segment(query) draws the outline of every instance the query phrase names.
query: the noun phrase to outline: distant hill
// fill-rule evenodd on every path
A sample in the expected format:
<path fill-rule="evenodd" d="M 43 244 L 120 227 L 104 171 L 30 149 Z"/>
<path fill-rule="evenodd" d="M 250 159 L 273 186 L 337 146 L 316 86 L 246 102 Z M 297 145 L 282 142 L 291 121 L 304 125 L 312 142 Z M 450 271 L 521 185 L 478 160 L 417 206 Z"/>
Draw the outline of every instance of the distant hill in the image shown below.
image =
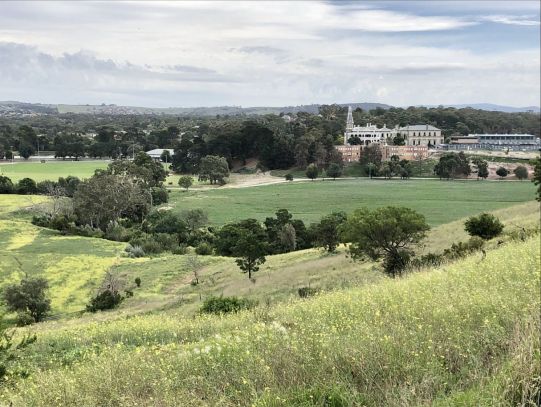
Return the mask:
<path fill-rule="evenodd" d="M 113 104 L 89 105 L 49 104 L 29 103 L 13 101 L 0 101 L 0 116 L 16 116 L 68 113 L 127 115 L 162 115 L 195 116 L 236 115 L 256 115 L 305 112 L 313 114 L 317 114 L 322 104 L 315 104 L 277 107 L 267 106 L 252 107 L 232 106 L 198 107 L 179 107 L 157 108 L 130 106 L 122 106 Z M 531 111 L 539 113 L 541 109 L 537 106 L 515 107 L 483 103 L 471 104 L 443 105 L 447 107 L 463 108 L 470 107 L 476 109 L 514 113 Z M 394 107 L 386 104 L 364 102 L 362 103 L 340 103 L 339 106 L 350 106 L 354 109 L 360 108 L 366 111 L 378 108 L 387 109 Z M 438 107 L 434 105 L 422 105 L 429 108 Z"/>
<path fill-rule="evenodd" d="M 511 113 L 526 112 L 533 112 L 540 113 L 540 106 L 535 106 L 517 107 L 501 105 L 486 103 L 474 103 L 472 104 L 463 104 L 445 105 L 442 106 L 446 107 L 453 107 L 458 109 L 465 108 L 470 108 L 489 111 L 495 111 Z M 438 106 L 432 105 L 428 105 L 424 107 L 436 107 Z"/>
<path fill-rule="evenodd" d="M 181 107 L 155 108 L 131 106 L 121 106 L 113 104 L 89 105 L 74 105 L 64 104 L 52 105 L 32 103 L 26 103 L 11 101 L 0 101 L 0 115 L 11 115 L 73 113 L 100 114 L 119 114 L 123 115 L 138 114 L 145 114 L 195 116 L 236 115 L 255 115 L 289 113 L 309 112 L 316 115 L 321 104 L 315 104 L 294 106 L 272 107 L 253 107 L 231 106 L 201 107 Z M 371 110 L 379 107 L 385 109 L 392 107 L 386 104 L 374 103 L 351 103 L 349 104 L 339 104 L 342 106 L 352 106 L 353 110 L 359 107 L 365 110 Z"/>

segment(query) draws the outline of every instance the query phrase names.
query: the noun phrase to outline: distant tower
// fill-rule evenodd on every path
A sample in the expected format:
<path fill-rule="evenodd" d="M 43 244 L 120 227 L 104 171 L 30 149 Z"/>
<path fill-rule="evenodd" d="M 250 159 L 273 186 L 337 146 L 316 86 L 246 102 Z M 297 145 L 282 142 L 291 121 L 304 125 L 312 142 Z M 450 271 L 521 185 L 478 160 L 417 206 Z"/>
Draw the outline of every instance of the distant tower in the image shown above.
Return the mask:
<path fill-rule="evenodd" d="M 348 108 L 347 122 L 346 125 L 346 131 L 352 131 L 354 126 L 354 123 L 352 113 L 352 109 L 350 105 Z"/>
<path fill-rule="evenodd" d="M 354 124 L 352 113 L 352 109 L 351 106 L 348 106 L 348 112 L 346 126 L 346 130 L 344 136 L 344 145 L 345 145 L 349 144 L 348 143 L 349 134 L 352 130 L 353 132 Z"/>

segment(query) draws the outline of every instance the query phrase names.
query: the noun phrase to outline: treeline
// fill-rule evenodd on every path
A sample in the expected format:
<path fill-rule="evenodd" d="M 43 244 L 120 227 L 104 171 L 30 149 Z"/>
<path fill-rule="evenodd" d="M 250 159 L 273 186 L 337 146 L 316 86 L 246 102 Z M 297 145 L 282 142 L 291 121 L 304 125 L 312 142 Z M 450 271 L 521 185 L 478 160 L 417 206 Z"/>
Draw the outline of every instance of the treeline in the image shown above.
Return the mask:
<path fill-rule="evenodd" d="M 231 166 L 235 162 L 245 163 L 248 158 L 258 158 L 263 168 L 269 169 L 304 168 L 313 162 L 321 169 L 340 159 L 332 146 L 341 143 L 348 109 L 335 105 L 323 105 L 318 115 L 301 112 L 284 116 L 271 115 L 257 116 L 178 117 L 172 116 L 126 116 L 62 115 L 23 119 L 0 119 L 0 158 L 9 157 L 17 150 L 24 158 L 34 154 L 37 149 L 55 151 L 58 157 L 107 157 L 118 158 L 131 156 L 140 151 L 147 151 L 156 148 L 170 148 L 175 150 L 174 168 L 181 172 L 197 172 L 200 159 L 208 154 L 225 157 Z M 411 108 L 394 108 L 365 111 L 358 109 L 353 112 L 356 124 L 364 125 L 369 122 L 390 127 L 421 123 L 431 124 L 442 129 L 445 137 L 475 133 L 529 133 L 540 136 L 540 114 L 492 112 L 474 109 L 436 108 Z M 95 137 L 84 136 L 95 132 Z"/>

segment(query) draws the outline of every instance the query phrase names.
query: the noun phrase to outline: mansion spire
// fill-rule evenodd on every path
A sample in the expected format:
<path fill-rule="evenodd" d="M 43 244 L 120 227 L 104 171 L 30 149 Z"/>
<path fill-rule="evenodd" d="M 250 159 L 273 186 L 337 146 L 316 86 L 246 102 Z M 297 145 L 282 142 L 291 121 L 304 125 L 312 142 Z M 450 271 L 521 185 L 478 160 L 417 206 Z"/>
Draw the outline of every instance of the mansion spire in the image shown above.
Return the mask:
<path fill-rule="evenodd" d="M 352 114 L 352 110 L 351 106 L 348 106 L 348 112 L 346 126 L 346 131 L 352 131 L 354 126 L 354 123 Z"/>

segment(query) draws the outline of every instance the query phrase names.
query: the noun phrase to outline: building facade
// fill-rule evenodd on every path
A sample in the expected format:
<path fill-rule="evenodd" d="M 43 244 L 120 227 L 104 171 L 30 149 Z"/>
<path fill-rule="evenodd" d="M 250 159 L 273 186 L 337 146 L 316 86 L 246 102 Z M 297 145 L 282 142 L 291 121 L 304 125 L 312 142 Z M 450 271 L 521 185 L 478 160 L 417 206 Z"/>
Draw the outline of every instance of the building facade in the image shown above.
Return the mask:
<path fill-rule="evenodd" d="M 370 123 L 365 126 L 356 126 L 354 122 L 351 107 L 349 107 L 346 124 L 346 130 L 344 134 L 344 145 L 350 145 L 356 138 L 356 143 L 365 146 L 375 142 L 384 145 L 390 144 L 388 142 L 399 134 L 405 139 L 405 145 L 410 146 L 422 146 L 435 147 L 444 143 L 444 138 L 440 129 L 428 124 L 410 125 L 402 127 L 387 128 L 385 124 L 380 128 Z"/>
<path fill-rule="evenodd" d="M 418 146 L 422 145 L 430 147 L 435 147 L 444 143 L 444 138 L 440 129 L 428 124 L 421 124 L 417 125 L 409 125 L 398 129 L 397 134 L 401 135 L 405 140 L 406 145 L 411 146 Z"/>

